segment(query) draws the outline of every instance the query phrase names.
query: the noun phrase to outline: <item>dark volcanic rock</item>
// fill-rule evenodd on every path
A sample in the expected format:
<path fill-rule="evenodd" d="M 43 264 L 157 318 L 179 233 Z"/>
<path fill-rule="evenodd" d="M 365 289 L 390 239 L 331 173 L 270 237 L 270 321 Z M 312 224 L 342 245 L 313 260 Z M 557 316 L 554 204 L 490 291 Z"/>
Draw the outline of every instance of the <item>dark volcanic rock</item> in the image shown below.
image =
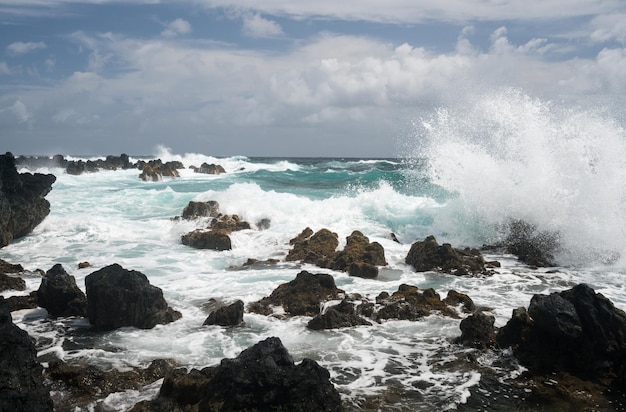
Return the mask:
<path fill-rule="evenodd" d="M 85 316 L 87 305 L 86 295 L 80 290 L 76 284 L 75 278 L 67 273 L 61 264 L 56 264 L 49 270 L 43 278 L 37 293 L 38 302 L 39 306 L 45 308 L 51 317 L 81 316 Z"/>
<path fill-rule="evenodd" d="M 383 247 L 377 242 L 370 243 L 369 239 L 359 231 L 353 231 L 351 235 L 346 238 L 346 245 L 344 249 L 334 255 L 328 267 L 334 270 L 349 271 L 352 263 L 365 263 L 374 266 L 383 266 L 387 265 Z"/>
<path fill-rule="evenodd" d="M 268 315 L 273 313 L 271 306 L 282 306 L 287 314 L 294 316 L 316 316 L 320 311 L 320 305 L 326 301 L 338 299 L 345 292 L 336 287 L 333 276 L 326 274 L 312 274 L 306 271 L 300 271 L 294 280 L 279 286 L 271 293 L 271 295 L 251 304 L 248 308 L 251 312 Z"/>
<path fill-rule="evenodd" d="M 472 313 L 476 311 L 476 307 L 472 299 L 468 295 L 458 292 L 454 290 L 450 290 L 447 295 L 445 299 L 443 299 L 443 303 L 450 306 L 457 306 L 461 305 L 463 312 L 468 313 Z"/>
<path fill-rule="evenodd" d="M 13 324 L 10 312 L 4 299 L 0 296 L 0 411 L 30 412 L 35 411 L 53 411 L 53 405 L 49 391 L 44 385 L 42 373 L 43 368 L 36 360 L 37 352 L 33 342 L 25 331 Z"/>
<path fill-rule="evenodd" d="M 212 174 L 219 174 L 226 173 L 225 169 L 220 165 L 214 164 L 209 164 L 205 162 L 199 168 L 197 167 L 192 167 L 195 173 Z"/>
<path fill-rule="evenodd" d="M 460 337 L 455 340 L 455 342 L 463 345 L 481 349 L 491 348 L 496 346 L 496 330 L 494 326 L 495 317 L 491 315 L 488 315 L 481 311 L 479 311 L 460 321 L 460 328 L 462 333 Z"/>
<path fill-rule="evenodd" d="M 343 411 L 340 396 L 330 381 L 330 373 L 312 360 L 306 359 L 296 366 L 291 357 L 279 338 L 271 337 L 243 351 L 237 358 L 222 360 L 219 366 L 200 370 L 193 370 L 188 374 L 184 374 L 180 370 L 166 375 L 158 399 L 137 405 L 132 411 L 198 410 L 203 411 L 291 411 L 296 412 Z"/>
<path fill-rule="evenodd" d="M 108 330 L 126 326 L 133 326 L 143 329 L 152 328 L 158 324 L 165 324 L 179 319 L 181 315 L 168 306 L 160 288 L 151 285 L 145 275 L 137 271 L 129 271 L 117 264 L 113 264 L 90 274 L 85 279 L 86 291 L 88 304 L 87 313 L 90 323 L 100 329 Z"/>
<path fill-rule="evenodd" d="M 203 324 L 204 325 L 234 326 L 241 324 L 243 322 L 244 304 L 242 300 L 237 300 L 237 301 L 227 306 L 223 306 L 216 309 L 212 312 L 210 314 Z"/>
<path fill-rule="evenodd" d="M 512 347 L 514 355 L 533 373 L 540 374 L 555 371 L 564 371 L 582 378 L 599 378 L 610 379 L 622 373 L 626 367 L 626 313 L 614 307 L 612 303 L 602 295 L 595 293 L 588 285 L 580 284 L 564 292 L 533 296 L 527 312 L 522 308 L 515 310 L 512 319 L 497 333 L 498 344 L 502 347 Z"/>
<path fill-rule="evenodd" d="M 23 296 L 12 296 L 4 300 L 7 304 L 10 312 L 23 309 L 33 309 L 38 307 L 37 295 L 37 291 L 32 291 L 29 295 Z"/>
<path fill-rule="evenodd" d="M 339 243 L 337 234 L 329 231 L 328 229 L 321 229 L 314 234 L 310 228 L 307 228 L 295 238 L 289 241 L 293 246 L 286 258 L 287 261 L 301 261 L 304 263 L 310 263 L 324 267 L 327 260 L 334 255 L 336 249 Z"/>
<path fill-rule="evenodd" d="M 466 275 L 489 274 L 488 270 L 485 267 L 485 262 L 479 251 L 468 249 L 461 250 L 453 247 L 449 244 L 439 245 L 433 236 L 429 236 L 423 241 L 415 242 L 411 247 L 405 260 L 406 263 L 413 266 L 418 272 L 431 271 L 449 273 L 455 275 Z"/>
<path fill-rule="evenodd" d="M 8 262 L 1 259 L 0 260 L 0 273 L 8 274 L 9 273 L 19 273 L 24 271 L 24 269 L 22 265 L 18 264 L 12 264 Z"/>
<path fill-rule="evenodd" d="M 142 171 L 139 176 L 143 181 L 158 181 L 165 177 L 174 177 L 172 178 L 181 177 L 177 169 L 181 169 L 184 167 L 181 162 L 175 161 L 169 161 L 164 163 L 159 159 L 155 159 L 147 162 L 143 161 L 137 162 L 137 167 Z"/>
<path fill-rule="evenodd" d="M 231 240 L 226 231 L 222 230 L 204 230 L 199 229 L 181 236 L 181 240 L 184 245 L 193 247 L 199 249 L 208 249 L 220 251 L 231 250 L 232 248 Z"/>
<path fill-rule="evenodd" d="M 236 231 L 250 229 L 251 227 L 249 223 L 240 219 L 238 215 L 235 214 L 231 215 L 224 215 L 220 214 L 220 215 L 213 219 L 210 224 L 210 228 L 214 230 L 221 230 L 230 233 Z"/>
<path fill-rule="evenodd" d="M 313 330 L 332 329 L 362 325 L 371 325 L 371 323 L 357 314 L 354 304 L 343 299 L 341 303 L 328 307 L 325 312 L 316 316 L 308 322 L 307 327 Z"/>
<path fill-rule="evenodd" d="M 379 295 L 376 300 L 379 305 L 383 305 L 376 314 L 376 321 L 389 319 L 408 320 L 418 320 L 429 315 L 434 311 L 438 311 L 442 314 L 451 317 L 458 318 L 458 314 L 443 301 L 440 298 L 439 294 L 433 289 L 427 289 L 420 291 L 417 287 L 410 285 L 402 284 L 390 297 L 387 293 Z"/>
<path fill-rule="evenodd" d="M 507 236 L 504 242 L 507 252 L 518 256 L 519 260 L 529 265 L 538 267 L 551 266 L 555 266 L 554 259 L 554 253 L 559 249 L 559 237 L 558 233 L 543 231 L 538 231 L 536 227 L 520 220 L 516 220 L 509 223 Z"/>
<path fill-rule="evenodd" d="M 21 278 L 17 276 L 13 275 L 8 275 L 0 272 L 0 292 L 7 290 L 17 290 L 21 291 L 25 290 L 26 286 L 25 281 Z"/>
<path fill-rule="evenodd" d="M 190 201 L 184 209 L 182 214 L 182 218 L 187 220 L 194 219 L 200 217 L 217 217 L 219 214 L 219 203 L 216 201 L 199 202 L 195 201 Z"/>
<path fill-rule="evenodd" d="M 43 221 L 50 211 L 50 204 L 44 197 L 49 193 L 56 178 L 53 174 L 27 173 L 19 174 L 16 168 L 15 159 L 11 153 L 0 155 L 0 247 L 6 246 L 13 240 L 27 235 L 38 225 Z"/>
<path fill-rule="evenodd" d="M 375 279 L 378 275 L 378 268 L 372 264 L 364 262 L 352 262 L 347 272 L 352 276 L 364 278 Z"/>

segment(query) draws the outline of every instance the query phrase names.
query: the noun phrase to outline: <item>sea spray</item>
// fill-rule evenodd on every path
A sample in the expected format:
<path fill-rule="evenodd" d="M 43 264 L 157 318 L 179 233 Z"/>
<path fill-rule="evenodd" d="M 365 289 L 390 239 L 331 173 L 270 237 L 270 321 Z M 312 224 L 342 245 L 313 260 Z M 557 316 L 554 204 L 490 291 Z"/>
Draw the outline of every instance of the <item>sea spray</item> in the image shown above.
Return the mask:
<path fill-rule="evenodd" d="M 471 101 L 449 108 L 440 108 L 431 118 L 423 119 L 417 124 L 420 143 L 415 155 L 427 159 L 427 172 L 432 182 L 457 195 L 447 201 L 446 213 L 438 215 L 435 224 L 443 232 L 450 231 L 460 241 L 467 244 L 496 243 L 507 235 L 503 230 L 509 220 L 521 220 L 535 226 L 538 230 L 558 233 L 562 242 L 559 263 L 577 265 L 594 261 L 598 263 L 614 262 L 626 248 L 626 164 L 626 134 L 623 127 L 601 112 L 565 107 L 530 97 L 518 89 L 506 89 L 477 96 Z"/>

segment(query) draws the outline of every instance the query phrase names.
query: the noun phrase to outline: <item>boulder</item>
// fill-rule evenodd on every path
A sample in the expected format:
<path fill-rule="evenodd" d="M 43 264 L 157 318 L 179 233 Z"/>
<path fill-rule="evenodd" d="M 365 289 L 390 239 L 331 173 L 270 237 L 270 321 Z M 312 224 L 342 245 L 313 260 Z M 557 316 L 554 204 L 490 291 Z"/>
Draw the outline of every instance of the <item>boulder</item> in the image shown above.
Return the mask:
<path fill-rule="evenodd" d="M 558 251 L 560 244 L 560 238 L 558 233 L 545 231 L 539 231 L 535 226 L 520 220 L 514 220 L 509 223 L 508 230 L 504 243 L 507 252 L 516 255 L 520 261 L 532 266 L 538 267 L 555 266 L 554 257 L 555 252 Z"/>
<path fill-rule="evenodd" d="M 43 221 L 50 211 L 50 204 L 44 197 L 49 193 L 56 178 L 53 174 L 27 173 L 18 174 L 16 167 L 15 159 L 11 153 L 0 155 L 0 247 L 6 246 L 13 240 L 27 235 L 38 225 Z"/>
<path fill-rule="evenodd" d="M 24 270 L 23 266 L 19 264 L 12 264 L 8 262 L 1 259 L 0 260 L 0 273 L 9 274 L 13 274 L 23 272 Z"/>
<path fill-rule="evenodd" d="M 371 323 L 356 313 L 355 304 L 344 299 L 339 304 L 328 307 L 324 312 L 316 316 L 308 322 L 307 327 L 312 330 L 333 329 L 356 326 L 363 325 L 371 326 Z"/>
<path fill-rule="evenodd" d="M 13 275 L 8 275 L 0 272 L 0 292 L 7 290 L 17 290 L 22 291 L 26 289 L 26 283 L 21 277 Z"/>
<path fill-rule="evenodd" d="M 218 307 L 213 311 L 210 314 L 203 324 L 204 326 L 208 325 L 231 326 L 236 326 L 243 323 L 244 305 L 243 301 L 238 300 L 227 306 Z"/>
<path fill-rule="evenodd" d="M 195 173 L 212 174 L 219 174 L 226 173 L 225 169 L 220 165 L 214 164 L 209 164 L 205 162 L 198 168 L 199 167 L 192 167 Z"/>
<path fill-rule="evenodd" d="M 238 215 L 235 214 L 231 215 L 221 214 L 213 219 L 210 224 L 210 228 L 214 230 L 220 230 L 229 233 L 236 231 L 250 229 L 251 227 L 249 223 L 240 219 Z"/>
<path fill-rule="evenodd" d="M 176 410 L 223 411 L 276 411 L 311 412 L 326 411 L 330 412 L 343 410 L 340 395 L 330 381 L 330 373 L 314 361 L 306 358 L 297 366 L 279 338 L 270 337 L 245 350 L 235 359 L 223 359 L 219 366 L 190 371 L 188 374 L 180 370 L 173 371 L 165 377 L 158 397 L 155 401 L 144 402 L 135 406 L 132 412 Z"/>
<path fill-rule="evenodd" d="M 390 319 L 407 320 L 415 321 L 429 315 L 434 311 L 439 311 L 441 314 L 452 317 L 458 317 L 457 313 L 449 307 L 441 300 L 439 295 L 432 289 L 427 289 L 420 291 L 417 287 L 410 285 L 403 284 L 390 296 L 387 294 L 377 297 L 377 303 L 383 306 L 376 312 L 376 320 L 378 321 Z"/>
<path fill-rule="evenodd" d="M 414 267 L 416 271 L 421 272 L 429 271 L 442 272 L 457 275 L 486 275 L 491 273 L 485 268 L 485 262 L 482 256 L 478 250 L 470 249 L 460 249 L 454 248 L 449 244 L 439 245 L 434 236 L 429 236 L 423 240 L 413 243 L 404 262 Z"/>
<path fill-rule="evenodd" d="M 6 303 L 0 296 L 0 411 L 28 412 L 33 411 L 53 411 L 53 403 L 48 389 L 44 384 L 42 373 L 43 367 L 37 361 L 37 351 L 32 340 L 27 333 L 12 322 L 12 318 Z"/>
<path fill-rule="evenodd" d="M 338 245 L 338 235 L 326 229 L 321 229 L 317 232 L 313 234 L 311 228 L 307 228 L 295 238 L 291 239 L 290 244 L 294 246 L 289 252 L 286 258 L 287 261 L 300 261 L 304 263 L 311 263 L 325 268 L 328 259 L 333 256 Z"/>
<path fill-rule="evenodd" d="M 11 312 L 18 310 L 27 309 L 33 309 L 38 307 L 37 292 L 33 290 L 29 295 L 23 296 L 12 296 L 5 299 L 10 311 Z"/>
<path fill-rule="evenodd" d="M 126 326 L 132 326 L 143 329 L 149 329 L 159 324 L 167 324 L 180 318 L 181 314 L 168 306 L 161 289 L 150 284 L 146 276 L 141 272 L 123 269 L 119 264 L 113 264 L 90 274 L 85 279 L 87 302 L 87 316 L 91 324 L 99 329 L 108 330 Z"/>
<path fill-rule="evenodd" d="M 466 294 L 460 293 L 454 290 L 450 290 L 446 297 L 443 301 L 446 305 L 455 307 L 457 306 L 461 306 L 461 310 L 466 313 L 473 313 L 476 311 L 476 307 L 472 299 Z"/>
<path fill-rule="evenodd" d="M 78 316 L 82 317 L 86 315 L 87 302 L 85 294 L 78 288 L 74 276 L 69 275 L 65 270 L 61 264 L 57 264 L 48 270 L 43 278 L 37 293 L 38 305 L 47 310 L 50 316 L 57 317 Z"/>
<path fill-rule="evenodd" d="M 364 262 L 352 262 L 349 267 L 348 272 L 350 276 L 365 278 L 372 279 L 377 278 L 379 271 L 377 267 L 372 264 Z"/>
<path fill-rule="evenodd" d="M 320 313 L 321 304 L 327 301 L 339 299 L 345 292 L 337 288 L 333 276 L 326 274 L 312 274 L 306 271 L 300 271 L 294 280 L 278 286 L 269 297 L 265 297 L 259 301 L 250 304 L 249 309 L 251 312 L 268 315 L 273 313 L 272 306 L 282 306 L 284 310 L 288 315 L 297 316 L 314 316 Z"/>
<path fill-rule="evenodd" d="M 563 371 L 582 378 L 613 379 L 626 369 L 626 313 L 614 307 L 611 301 L 584 284 L 579 284 L 572 289 L 548 295 L 534 295 L 527 310 L 521 308 L 514 311 L 512 318 L 497 334 L 497 342 L 502 347 L 511 347 L 515 356 L 534 374 L 549 373 L 555 371 Z"/>
<path fill-rule="evenodd" d="M 220 251 L 231 250 L 232 248 L 231 240 L 226 231 L 222 230 L 206 230 L 198 229 L 182 236 L 181 240 L 184 245 L 190 246 L 199 249 L 208 249 Z"/>
<path fill-rule="evenodd" d="M 189 220 L 201 217 L 217 217 L 219 214 L 219 203 L 216 201 L 199 202 L 195 201 L 190 201 L 183 211 L 182 216 L 183 219 Z"/>
<path fill-rule="evenodd" d="M 158 181 L 162 179 L 162 177 L 174 177 L 172 178 L 181 177 L 177 169 L 183 168 L 182 163 L 177 161 L 171 161 L 164 163 L 159 159 L 155 159 L 147 162 L 141 161 L 137 163 L 137 167 L 142 171 L 139 176 L 143 181 Z"/>
<path fill-rule="evenodd" d="M 383 266 L 387 265 L 383 247 L 377 242 L 370 243 L 369 239 L 359 231 L 353 231 L 351 235 L 346 238 L 346 245 L 344 249 L 334 255 L 327 266 L 334 270 L 345 271 L 350 271 L 353 263 L 362 264 L 366 264 L 372 266 Z M 365 271 L 369 276 L 364 277 L 371 277 L 371 269 Z M 360 272 L 356 269 L 356 273 Z"/>
<path fill-rule="evenodd" d="M 461 336 L 454 340 L 455 342 L 463 345 L 480 349 L 492 348 L 496 346 L 496 330 L 494 326 L 495 320 L 494 316 L 486 314 L 481 311 L 475 313 L 462 320 L 460 324 Z"/>

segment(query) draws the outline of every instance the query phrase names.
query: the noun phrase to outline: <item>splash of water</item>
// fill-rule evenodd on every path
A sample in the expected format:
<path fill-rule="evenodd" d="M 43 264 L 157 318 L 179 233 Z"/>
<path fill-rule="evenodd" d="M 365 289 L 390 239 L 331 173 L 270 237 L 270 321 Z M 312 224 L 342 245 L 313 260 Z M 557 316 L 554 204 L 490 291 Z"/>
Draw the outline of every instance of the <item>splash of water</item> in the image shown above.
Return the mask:
<path fill-rule="evenodd" d="M 520 219 L 543 230 L 557 232 L 561 238 L 562 248 L 558 261 L 564 265 L 607 261 L 626 251 L 626 131 L 614 119 L 602 112 L 565 107 L 530 97 L 518 89 L 507 89 L 478 96 L 461 106 L 440 109 L 430 118 L 416 124 L 420 140 L 414 156 L 427 158 L 429 176 L 433 182 L 458 195 L 455 199 L 449 201 L 451 214 L 440 217 L 440 225 L 449 227 L 449 231 L 469 229 L 474 242 L 495 242 L 504 235 L 500 229 L 511 219 Z M 620 263 L 626 263 L 623 256 Z"/>

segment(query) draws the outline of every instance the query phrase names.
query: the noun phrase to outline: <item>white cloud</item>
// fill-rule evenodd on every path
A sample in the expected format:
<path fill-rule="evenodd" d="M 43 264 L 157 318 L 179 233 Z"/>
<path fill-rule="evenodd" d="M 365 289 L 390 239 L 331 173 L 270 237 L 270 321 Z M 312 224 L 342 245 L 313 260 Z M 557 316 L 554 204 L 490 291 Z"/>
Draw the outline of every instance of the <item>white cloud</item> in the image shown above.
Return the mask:
<path fill-rule="evenodd" d="M 33 117 L 33 113 L 29 112 L 25 104 L 21 100 L 16 100 L 15 102 L 9 109 L 17 118 L 19 123 L 29 123 Z"/>
<path fill-rule="evenodd" d="M 0 61 L 0 75 L 8 75 L 12 74 L 12 72 L 7 63 L 3 61 Z"/>
<path fill-rule="evenodd" d="M 24 42 L 18 41 L 11 44 L 7 46 L 7 51 L 12 55 L 17 56 L 26 54 L 42 49 L 46 48 L 46 44 L 43 42 Z"/>
<path fill-rule="evenodd" d="M 168 24 L 166 29 L 161 33 L 162 36 L 170 38 L 182 35 L 191 33 L 192 28 L 189 22 L 183 19 L 178 18 Z"/>
<path fill-rule="evenodd" d="M 615 40 L 623 44 L 626 43 L 626 13 L 617 13 L 613 14 L 596 16 L 590 23 L 590 27 L 592 31 L 590 36 L 593 41 L 600 42 L 604 42 L 612 40 Z"/>
<path fill-rule="evenodd" d="M 245 36 L 256 38 L 278 37 L 284 34 L 280 25 L 274 21 L 263 18 L 258 13 L 253 15 L 248 15 L 243 17 L 243 26 L 242 31 Z"/>

